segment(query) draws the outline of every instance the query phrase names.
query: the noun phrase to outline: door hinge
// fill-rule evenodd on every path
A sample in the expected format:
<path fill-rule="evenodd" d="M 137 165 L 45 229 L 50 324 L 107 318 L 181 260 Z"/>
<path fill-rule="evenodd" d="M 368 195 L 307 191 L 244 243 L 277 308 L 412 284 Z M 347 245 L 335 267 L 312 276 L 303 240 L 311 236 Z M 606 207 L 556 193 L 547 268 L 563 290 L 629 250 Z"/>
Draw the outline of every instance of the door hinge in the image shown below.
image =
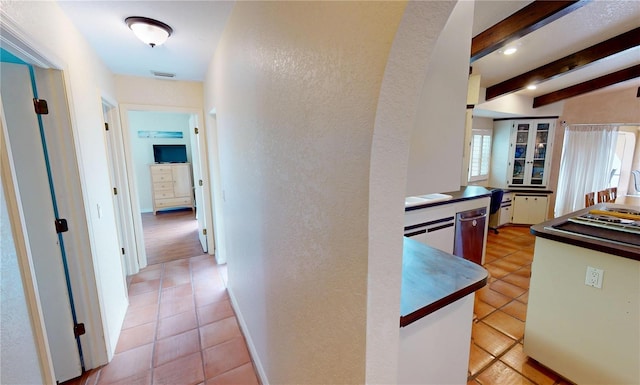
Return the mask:
<path fill-rule="evenodd" d="M 108 123 L 105 122 L 104 124 L 105 126 L 105 130 L 108 131 L 109 131 L 109 127 Z"/>
<path fill-rule="evenodd" d="M 80 336 L 85 334 L 86 332 L 84 323 L 79 323 L 74 325 L 74 335 L 76 338 Z"/>
<path fill-rule="evenodd" d="M 203 180 L 200 179 L 198 182 L 199 186 L 203 186 Z"/>
<path fill-rule="evenodd" d="M 39 115 L 43 115 L 48 114 L 48 108 L 47 101 L 43 99 L 41 99 L 33 98 L 35 113 Z"/>
<path fill-rule="evenodd" d="M 194 127 L 194 132 L 196 135 L 199 134 L 199 130 L 198 127 Z"/>
<path fill-rule="evenodd" d="M 118 195 L 117 189 L 115 186 L 113 189 L 113 193 L 114 195 Z"/>
<path fill-rule="evenodd" d="M 121 248 L 121 251 L 122 255 L 125 255 L 125 249 L 123 248 Z"/>
<path fill-rule="evenodd" d="M 57 233 L 67 232 L 68 230 L 68 224 L 66 219 L 56 219 L 55 222 L 55 228 Z"/>
<path fill-rule="evenodd" d="M 205 235 L 206 237 L 207 233 L 207 229 L 203 229 L 202 231 L 203 235 Z"/>

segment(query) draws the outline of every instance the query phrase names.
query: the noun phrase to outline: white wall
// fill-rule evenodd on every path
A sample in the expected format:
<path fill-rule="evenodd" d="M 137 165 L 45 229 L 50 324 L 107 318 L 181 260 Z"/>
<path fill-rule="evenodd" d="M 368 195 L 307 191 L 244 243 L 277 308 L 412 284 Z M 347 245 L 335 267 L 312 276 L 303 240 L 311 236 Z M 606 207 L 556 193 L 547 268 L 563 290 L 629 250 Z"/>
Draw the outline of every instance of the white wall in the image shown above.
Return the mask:
<path fill-rule="evenodd" d="M 329 2 L 300 3 L 286 2 L 238 2 L 234 9 L 220 43 L 205 88 L 214 88 L 215 100 L 207 100 L 207 105 L 217 109 L 217 129 L 222 183 L 225 191 L 223 204 L 227 234 L 229 289 L 255 355 L 256 364 L 271 383 L 364 383 L 366 346 L 369 179 L 372 135 L 379 91 L 391 43 L 404 8 L 405 3 Z"/>
<path fill-rule="evenodd" d="M 159 79 L 145 78 L 133 76 L 119 75 L 115 75 L 115 84 L 116 96 L 119 103 L 124 104 L 138 104 L 154 106 L 165 106 L 194 108 L 203 109 L 203 83 L 194 81 L 179 81 Z"/>
<path fill-rule="evenodd" d="M 490 111 L 505 114 L 504 117 L 520 117 L 524 116 L 528 117 L 559 116 L 562 112 L 565 101 L 561 101 L 541 107 L 533 108 L 533 98 L 528 96 L 513 93 L 489 101 L 485 101 L 486 88 L 480 88 L 481 101 L 475 106 L 474 111 Z"/>
<path fill-rule="evenodd" d="M 81 287 L 73 287 L 88 300 L 77 305 L 80 320 L 87 320 L 97 313 L 103 324 L 87 331 L 93 336 L 83 339 L 86 368 L 92 368 L 105 363 L 113 354 L 127 306 L 126 284 L 123 280 L 109 177 L 100 97 L 103 95 L 115 99 L 113 76 L 55 2 L 21 2 L 0 0 L 3 23 L 11 25 L 26 45 L 31 47 L 64 71 L 67 96 L 70 102 L 70 112 L 84 202 L 76 202 L 75 209 L 84 212 L 89 239 L 90 253 L 73 256 L 70 262 L 81 270 L 77 279 Z"/>
<path fill-rule="evenodd" d="M 471 41 L 471 28 L 473 24 L 474 3 L 470 1 L 460 1 L 456 5 L 437 41 L 426 71 L 426 77 L 421 95 L 410 146 L 406 196 L 410 196 L 458 190 L 460 186 L 460 178 L 462 164 L 466 105 L 468 88 L 469 56 Z"/>
<path fill-rule="evenodd" d="M 140 111 L 128 111 L 129 127 L 129 137 L 135 171 L 135 175 L 140 209 L 141 212 L 151 212 L 153 208 L 151 183 L 151 179 L 149 165 L 154 163 L 153 148 L 153 144 L 182 144 L 186 145 L 187 151 L 187 160 L 191 162 L 191 153 L 189 123 L 190 114 L 162 112 Z M 183 138 L 142 138 L 137 135 L 139 130 L 144 131 L 179 131 L 183 133 Z"/>

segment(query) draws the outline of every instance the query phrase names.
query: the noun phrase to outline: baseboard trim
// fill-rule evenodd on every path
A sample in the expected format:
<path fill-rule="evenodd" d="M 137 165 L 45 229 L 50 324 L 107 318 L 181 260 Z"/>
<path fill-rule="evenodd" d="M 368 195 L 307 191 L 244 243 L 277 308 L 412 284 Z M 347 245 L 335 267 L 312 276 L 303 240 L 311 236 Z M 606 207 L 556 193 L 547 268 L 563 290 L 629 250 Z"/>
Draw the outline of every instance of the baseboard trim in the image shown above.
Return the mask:
<path fill-rule="evenodd" d="M 257 351 L 252 339 L 246 323 L 242 314 L 239 308 L 236 298 L 231 289 L 227 286 L 227 291 L 230 298 L 230 302 L 235 313 L 240 327 L 245 339 L 252 360 L 261 384 L 264 385 L 269 385 L 266 374 L 257 353 Z"/>

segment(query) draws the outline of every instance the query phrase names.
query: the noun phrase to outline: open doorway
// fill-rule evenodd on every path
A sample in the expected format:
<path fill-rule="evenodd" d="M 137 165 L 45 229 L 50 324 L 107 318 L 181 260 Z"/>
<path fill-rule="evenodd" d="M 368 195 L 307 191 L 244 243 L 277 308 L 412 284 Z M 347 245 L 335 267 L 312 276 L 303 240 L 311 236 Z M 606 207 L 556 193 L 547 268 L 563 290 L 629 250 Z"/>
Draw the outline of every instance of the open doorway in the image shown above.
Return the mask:
<path fill-rule="evenodd" d="M 204 145 L 204 131 L 197 123 L 202 120 L 201 113 L 196 110 L 177 108 L 128 105 L 121 105 L 121 116 L 131 190 L 134 221 L 140 236 L 135 237 L 145 251 L 140 259 L 140 268 L 150 264 L 161 263 L 176 259 L 187 258 L 205 253 L 214 254 L 213 237 L 206 227 L 211 227 L 211 209 L 204 181 L 208 179 L 206 164 L 206 149 Z"/>

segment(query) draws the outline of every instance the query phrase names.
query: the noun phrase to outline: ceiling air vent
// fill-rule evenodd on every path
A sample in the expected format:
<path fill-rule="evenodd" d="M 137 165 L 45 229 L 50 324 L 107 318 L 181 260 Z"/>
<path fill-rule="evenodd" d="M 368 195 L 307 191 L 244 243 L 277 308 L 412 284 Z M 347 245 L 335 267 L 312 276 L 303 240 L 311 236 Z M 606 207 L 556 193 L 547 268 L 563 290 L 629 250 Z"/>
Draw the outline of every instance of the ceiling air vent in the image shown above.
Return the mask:
<path fill-rule="evenodd" d="M 169 78 L 173 78 L 177 75 L 176 74 L 172 73 L 153 71 L 151 71 L 152 73 L 155 77 Z"/>

